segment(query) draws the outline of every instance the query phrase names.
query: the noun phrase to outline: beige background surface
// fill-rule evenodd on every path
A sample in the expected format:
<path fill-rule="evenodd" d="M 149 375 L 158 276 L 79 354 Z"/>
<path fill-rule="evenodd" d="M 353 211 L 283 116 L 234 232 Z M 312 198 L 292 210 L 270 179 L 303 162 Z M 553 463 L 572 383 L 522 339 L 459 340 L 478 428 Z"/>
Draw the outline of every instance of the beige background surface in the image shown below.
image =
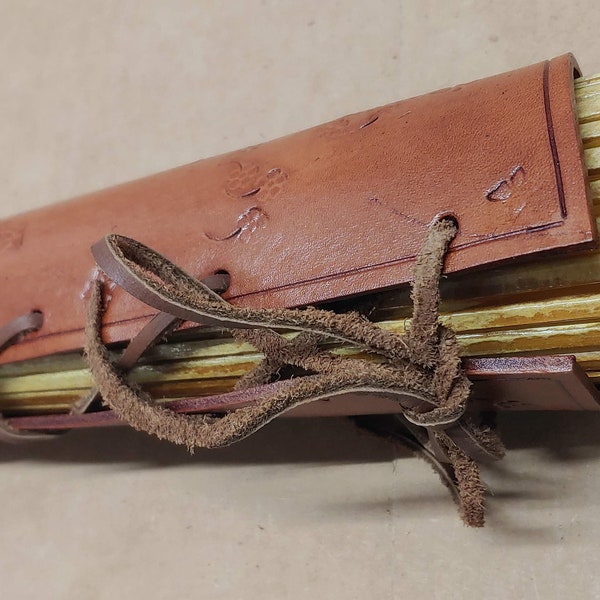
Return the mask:
<path fill-rule="evenodd" d="M 492 491 L 488 526 L 480 532 L 463 527 L 447 494 L 426 465 L 339 420 L 277 422 L 238 447 L 188 456 L 184 451 L 124 429 L 74 433 L 47 444 L 0 448 L 0 577 L 3 597 L 10 598 L 404 598 L 600 598 L 598 539 L 600 535 L 600 419 L 586 414 L 503 417 L 501 427 L 510 450 L 507 460 L 484 475 Z M 586 74 L 600 70 L 600 8 L 596 1 L 404 1 L 333 2 L 146 0 L 0 0 L 0 213 L 4 216 L 300 129 L 348 113 L 534 62 L 572 49 Z"/>

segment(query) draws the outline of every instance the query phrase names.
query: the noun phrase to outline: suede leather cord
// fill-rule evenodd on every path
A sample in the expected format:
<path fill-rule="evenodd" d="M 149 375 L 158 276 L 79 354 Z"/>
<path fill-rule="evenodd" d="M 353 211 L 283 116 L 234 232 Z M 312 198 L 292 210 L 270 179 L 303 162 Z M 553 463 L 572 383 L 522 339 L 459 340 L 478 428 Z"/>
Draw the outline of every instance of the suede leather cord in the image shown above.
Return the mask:
<path fill-rule="evenodd" d="M 129 343 L 117 360 L 116 365 L 121 371 L 128 371 L 132 369 L 143 354 L 162 339 L 181 325 L 182 320 L 168 313 L 160 312 L 155 315 Z M 92 388 L 89 393 L 83 396 L 73 404 L 69 412 L 70 415 L 77 415 L 85 413 L 95 404 L 100 401 L 101 396 L 97 388 Z M 213 291 L 218 293 L 226 291 L 229 284 L 229 275 L 217 274 L 202 280 L 203 284 Z"/>
<path fill-rule="evenodd" d="M 432 441 L 421 428 L 412 426 L 400 415 L 395 415 L 391 418 L 378 416 L 364 416 L 352 418 L 359 428 L 375 434 L 379 437 L 383 437 L 392 442 L 396 442 L 412 451 L 414 455 L 426 461 L 438 475 L 441 481 L 449 490 L 460 511 L 463 520 L 470 525 L 479 526 L 484 524 L 485 508 L 483 503 L 484 489 L 480 478 L 477 464 L 463 451 L 454 444 L 448 437 L 444 441 L 453 459 L 451 463 L 445 462 L 439 459 L 439 455 L 432 447 Z"/>
<path fill-rule="evenodd" d="M 252 309 L 235 307 L 157 253 L 136 241 L 112 234 L 94 246 L 93 253 L 101 269 L 114 281 L 140 300 L 178 319 L 232 328 L 236 337 L 252 344 L 265 355 L 263 361 L 238 382 L 238 390 L 270 383 L 285 366 L 299 369 L 307 375 L 294 378 L 289 386 L 263 394 L 251 405 L 223 415 L 180 415 L 155 403 L 149 395 L 127 381 L 125 372 L 111 362 L 101 338 L 103 282 L 94 282 L 86 331 L 86 354 L 97 388 L 106 404 L 122 419 L 135 428 L 189 448 L 226 446 L 248 436 L 285 411 L 303 403 L 350 393 L 380 394 L 398 401 L 398 410 L 412 427 L 425 428 L 429 439 L 429 452 L 452 467 L 464 520 L 470 525 L 483 525 L 483 488 L 472 450 L 488 458 L 500 458 L 503 448 L 493 433 L 481 430 L 464 418 L 470 385 L 462 371 L 455 335 L 438 322 L 439 282 L 447 249 L 458 229 L 451 220 L 439 220 L 430 227 L 416 262 L 412 294 L 414 309 L 412 323 L 404 337 L 384 331 L 358 314 L 339 314 L 310 307 L 303 309 Z M 340 357 L 321 349 L 318 342 L 328 338 L 346 341 L 380 358 L 376 361 Z M 275 331 L 280 329 L 301 331 L 295 339 L 287 340 Z"/>

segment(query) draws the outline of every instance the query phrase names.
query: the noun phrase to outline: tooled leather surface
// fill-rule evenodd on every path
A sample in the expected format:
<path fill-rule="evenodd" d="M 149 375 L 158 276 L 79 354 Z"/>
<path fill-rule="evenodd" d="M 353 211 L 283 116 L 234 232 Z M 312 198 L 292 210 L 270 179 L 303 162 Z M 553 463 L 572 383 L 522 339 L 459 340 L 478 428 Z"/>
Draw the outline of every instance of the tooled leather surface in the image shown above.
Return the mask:
<path fill-rule="evenodd" d="M 594 225 L 589 211 L 581 146 L 573 106 L 573 57 L 567 55 L 530 67 L 360 113 L 268 143 L 199 162 L 4 221 L 0 225 L 0 272 L 4 282 L 0 324 L 32 309 L 44 312 L 44 328 L 4 353 L 1 363 L 82 347 L 87 295 L 94 264 L 89 247 L 106 233 L 121 233 L 149 244 L 200 279 L 221 269 L 231 273 L 231 285 L 225 297 L 234 304 L 259 307 L 282 307 L 313 303 L 398 285 L 410 279 L 416 254 L 428 225 L 438 214 L 455 214 L 461 226 L 447 261 L 447 271 L 466 269 L 542 251 L 586 247 L 594 243 Z M 106 341 L 131 339 L 150 315 L 144 305 L 115 288 L 105 316 Z"/>

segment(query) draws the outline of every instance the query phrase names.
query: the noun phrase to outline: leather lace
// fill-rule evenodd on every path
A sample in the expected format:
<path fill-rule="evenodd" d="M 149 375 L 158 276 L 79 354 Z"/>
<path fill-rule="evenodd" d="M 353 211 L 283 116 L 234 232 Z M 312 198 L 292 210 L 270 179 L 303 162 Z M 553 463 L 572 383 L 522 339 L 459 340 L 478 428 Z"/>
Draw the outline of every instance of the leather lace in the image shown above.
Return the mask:
<path fill-rule="evenodd" d="M 477 426 L 465 416 L 470 384 L 463 373 L 455 333 L 438 323 L 439 283 L 446 252 L 458 229 L 451 220 L 439 220 L 430 227 L 416 262 L 412 293 L 413 318 L 406 334 L 402 336 L 383 330 L 357 313 L 340 314 L 311 307 L 303 309 L 252 309 L 233 306 L 205 284 L 196 280 L 159 254 L 135 240 L 111 234 L 92 248 L 99 267 L 115 282 L 131 294 L 164 314 L 161 323 L 169 319 L 230 328 L 236 338 L 251 343 L 264 355 L 263 360 L 237 383 L 237 388 L 256 391 L 252 404 L 225 414 L 178 414 L 154 401 L 150 396 L 129 382 L 123 364 L 112 364 L 101 338 L 102 302 L 103 283 L 98 279 L 92 289 L 86 335 L 86 354 L 96 387 L 104 402 L 122 419 L 135 428 L 189 448 L 212 448 L 226 446 L 247 437 L 287 410 L 304 403 L 347 394 L 381 395 L 395 400 L 409 435 L 450 471 L 463 518 L 468 525 L 481 526 L 484 521 L 483 489 L 476 460 L 501 458 L 503 452 L 502 445 L 492 431 Z M 332 339 L 344 341 L 365 350 L 370 359 L 340 357 L 321 348 L 321 342 Z M 268 385 L 284 367 L 300 369 L 303 374 L 287 381 L 285 386 Z M 300 333 L 291 340 L 281 337 L 280 330 L 294 330 Z"/>
<path fill-rule="evenodd" d="M 0 353 L 23 338 L 27 334 L 39 330 L 43 323 L 43 317 L 41 312 L 33 311 L 14 318 L 0 329 Z M 0 413 L 0 440 L 8 442 L 17 442 L 48 439 L 57 434 L 47 434 L 42 432 L 22 430 L 12 428 Z"/>

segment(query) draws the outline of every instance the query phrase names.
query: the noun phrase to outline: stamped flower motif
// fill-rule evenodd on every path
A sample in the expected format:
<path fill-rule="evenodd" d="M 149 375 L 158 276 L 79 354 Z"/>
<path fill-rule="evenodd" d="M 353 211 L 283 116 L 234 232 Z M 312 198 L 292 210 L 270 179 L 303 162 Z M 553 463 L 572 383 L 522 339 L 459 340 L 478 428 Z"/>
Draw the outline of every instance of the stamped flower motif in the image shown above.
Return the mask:
<path fill-rule="evenodd" d="M 206 237 L 214 241 L 240 240 L 247 243 L 256 231 L 266 227 L 269 217 L 266 205 L 280 194 L 287 179 L 287 175 L 280 167 L 274 166 L 266 168 L 256 163 L 243 163 L 239 161 L 234 161 L 228 165 L 228 173 L 225 185 L 225 192 L 228 197 L 234 200 L 230 205 L 232 209 L 231 222 L 226 233 L 205 232 Z"/>
<path fill-rule="evenodd" d="M 233 198 L 240 199 L 255 197 L 259 197 L 261 201 L 269 200 L 277 196 L 281 191 L 284 184 L 287 179 L 286 173 L 280 168 L 276 166 L 265 169 L 257 164 L 244 164 L 237 161 L 231 164 L 225 188 L 227 195 Z"/>

